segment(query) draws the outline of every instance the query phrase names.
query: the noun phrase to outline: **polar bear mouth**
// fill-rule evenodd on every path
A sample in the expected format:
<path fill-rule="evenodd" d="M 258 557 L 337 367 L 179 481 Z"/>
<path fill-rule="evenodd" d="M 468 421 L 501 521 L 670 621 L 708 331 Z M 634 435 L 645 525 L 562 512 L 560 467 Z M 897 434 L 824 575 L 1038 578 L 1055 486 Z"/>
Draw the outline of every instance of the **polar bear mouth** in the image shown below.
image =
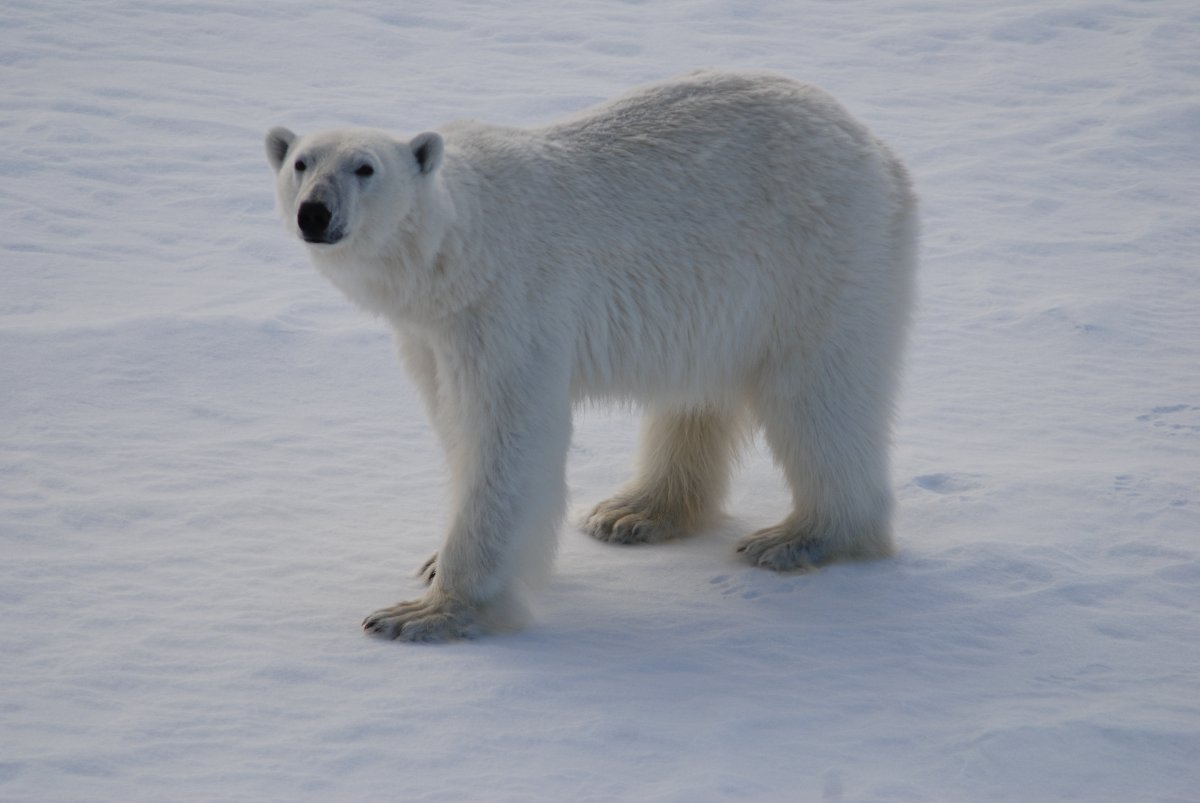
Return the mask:
<path fill-rule="evenodd" d="M 302 235 L 303 240 L 308 244 L 313 245 L 333 245 L 339 243 L 344 237 L 344 233 L 340 232 L 329 232 L 318 235 Z"/>

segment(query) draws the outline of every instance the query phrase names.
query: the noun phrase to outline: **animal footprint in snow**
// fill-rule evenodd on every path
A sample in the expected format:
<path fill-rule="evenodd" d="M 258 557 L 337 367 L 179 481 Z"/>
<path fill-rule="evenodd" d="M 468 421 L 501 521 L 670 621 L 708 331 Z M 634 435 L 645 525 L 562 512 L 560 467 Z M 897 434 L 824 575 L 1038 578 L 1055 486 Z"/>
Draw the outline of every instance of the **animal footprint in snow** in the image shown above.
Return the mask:
<path fill-rule="evenodd" d="M 721 574 L 710 578 L 710 585 L 719 590 L 722 596 L 738 596 L 747 600 L 753 600 L 765 595 L 790 592 L 796 590 L 803 581 L 803 577 L 791 577 L 766 574 L 753 569 L 737 575 Z"/>
<path fill-rule="evenodd" d="M 1138 421 L 1148 423 L 1157 428 L 1161 428 L 1175 432 L 1186 432 L 1195 433 L 1200 432 L 1200 406 L 1184 404 L 1153 407 L 1150 412 L 1136 417 Z"/>
<path fill-rule="evenodd" d="M 981 483 L 976 476 L 967 474 L 939 473 L 916 476 L 912 482 L 921 489 L 940 494 L 954 494 L 967 492 L 981 487 Z"/>

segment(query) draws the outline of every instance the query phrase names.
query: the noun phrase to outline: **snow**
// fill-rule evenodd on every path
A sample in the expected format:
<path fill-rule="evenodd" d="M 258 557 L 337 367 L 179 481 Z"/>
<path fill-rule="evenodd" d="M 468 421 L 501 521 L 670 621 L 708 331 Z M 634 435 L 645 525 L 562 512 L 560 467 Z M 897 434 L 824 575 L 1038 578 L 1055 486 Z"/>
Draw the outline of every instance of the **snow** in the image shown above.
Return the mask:
<path fill-rule="evenodd" d="M 248 4 L 218 0 L 6 4 L 0 27 L 0 800 L 499 800 L 1185 801 L 1200 795 L 1200 227 L 1200 11 L 1191 0 L 967 3 L 948 0 L 583 2 L 452 0 L 437 4 Z M 924 202 L 921 297 L 895 445 L 899 557 L 782 577 L 738 564 L 731 540 L 784 515 L 788 496 L 762 447 L 745 457 L 724 524 L 687 542 L 635 548 L 606 547 L 564 525 L 557 573 L 532 626 L 517 634 L 434 647 L 370 640 L 357 629 L 363 614 L 418 591 L 410 574 L 435 546 L 447 516 L 441 459 L 383 325 L 359 313 L 313 271 L 277 220 L 261 139 L 268 126 L 373 125 L 411 134 L 455 117 L 539 124 L 644 82 L 702 66 L 774 69 L 828 88 L 909 161 Z M 573 505 L 586 508 L 624 480 L 637 426 L 628 409 L 581 410 L 569 466 Z"/>

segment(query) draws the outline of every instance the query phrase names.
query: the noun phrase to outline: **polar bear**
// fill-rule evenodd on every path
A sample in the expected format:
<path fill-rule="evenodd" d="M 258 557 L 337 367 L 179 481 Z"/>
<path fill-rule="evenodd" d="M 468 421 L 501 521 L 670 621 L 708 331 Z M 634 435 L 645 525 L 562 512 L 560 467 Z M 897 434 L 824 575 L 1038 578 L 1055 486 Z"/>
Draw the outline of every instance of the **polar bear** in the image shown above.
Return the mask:
<path fill-rule="evenodd" d="M 743 537 L 736 549 L 747 562 L 774 570 L 805 570 L 834 560 L 879 558 L 890 554 L 889 429 L 915 279 L 916 203 L 906 171 L 892 152 L 823 91 L 780 76 L 705 71 L 649 86 L 546 127 L 528 130 L 460 121 L 404 141 L 374 130 L 345 129 L 301 137 L 277 127 L 265 137 L 283 219 L 324 275 L 359 306 L 388 320 L 448 459 L 454 513 L 442 546 L 420 571 L 429 584 L 423 597 L 374 612 L 362 624 L 369 633 L 411 641 L 441 641 L 514 626 L 524 618 L 523 589 L 547 569 L 565 509 L 565 471 L 573 403 L 585 399 L 621 400 L 645 407 L 635 478 L 587 516 L 584 529 L 602 542 L 647 543 L 696 532 L 719 514 L 736 448 L 753 427 L 760 428 L 793 493 L 794 510 L 779 524 Z"/>

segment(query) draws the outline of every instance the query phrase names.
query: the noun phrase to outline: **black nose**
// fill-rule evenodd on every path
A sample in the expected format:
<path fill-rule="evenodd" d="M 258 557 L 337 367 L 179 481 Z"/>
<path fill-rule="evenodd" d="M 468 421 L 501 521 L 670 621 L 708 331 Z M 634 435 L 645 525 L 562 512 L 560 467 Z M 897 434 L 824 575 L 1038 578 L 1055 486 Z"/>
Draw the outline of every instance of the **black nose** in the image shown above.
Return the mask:
<path fill-rule="evenodd" d="M 326 237 L 327 230 L 332 217 L 329 208 L 320 202 L 307 201 L 300 204 L 297 220 L 300 231 L 306 240 L 315 241 L 323 241 Z"/>

